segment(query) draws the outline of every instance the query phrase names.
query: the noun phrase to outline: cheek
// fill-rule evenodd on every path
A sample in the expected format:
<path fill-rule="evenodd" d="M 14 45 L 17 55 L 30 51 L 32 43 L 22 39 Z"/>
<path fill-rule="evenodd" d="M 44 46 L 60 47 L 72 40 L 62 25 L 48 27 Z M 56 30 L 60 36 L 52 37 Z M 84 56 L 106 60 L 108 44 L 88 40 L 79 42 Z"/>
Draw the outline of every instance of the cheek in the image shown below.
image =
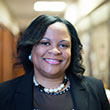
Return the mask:
<path fill-rule="evenodd" d="M 32 55 L 33 63 L 36 62 L 34 63 L 39 62 L 43 59 L 42 58 L 46 53 L 47 49 L 45 48 L 41 48 L 39 45 L 37 48 L 37 46 L 33 48 L 32 51 Z"/>
<path fill-rule="evenodd" d="M 69 53 L 68 56 L 68 64 L 70 64 L 71 60 L 71 53 Z"/>
<path fill-rule="evenodd" d="M 69 50 L 65 52 L 64 55 L 65 58 L 69 63 L 71 59 L 71 51 Z"/>
<path fill-rule="evenodd" d="M 44 49 L 42 48 L 39 47 L 41 46 L 34 46 L 32 50 L 32 53 L 33 57 L 36 56 L 40 56 L 44 53 Z"/>
<path fill-rule="evenodd" d="M 33 64 L 36 60 L 40 59 L 38 58 L 41 54 L 41 53 L 40 49 L 35 46 L 36 47 L 33 47 L 32 52 L 32 56 Z"/>
<path fill-rule="evenodd" d="M 66 52 L 64 56 L 65 58 L 64 66 L 65 64 L 65 70 L 69 67 L 71 60 L 71 52 L 69 51 L 67 52 Z"/>
<path fill-rule="evenodd" d="M 41 55 L 42 55 L 40 51 L 34 51 L 32 54 L 32 60 L 33 64 L 37 69 L 42 63 L 42 59 Z"/>

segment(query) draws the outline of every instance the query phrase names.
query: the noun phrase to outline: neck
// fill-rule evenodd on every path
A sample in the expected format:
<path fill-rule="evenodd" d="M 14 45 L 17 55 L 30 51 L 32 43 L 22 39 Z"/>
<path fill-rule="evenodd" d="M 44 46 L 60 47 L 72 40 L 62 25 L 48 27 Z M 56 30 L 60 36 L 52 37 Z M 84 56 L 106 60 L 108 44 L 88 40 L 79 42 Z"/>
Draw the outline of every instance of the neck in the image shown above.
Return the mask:
<path fill-rule="evenodd" d="M 47 88 L 52 88 L 52 89 L 56 88 L 63 82 L 65 74 L 64 73 L 58 76 L 59 75 L 50 77 L 42 76 L 42 75 L 35 72 L 35 78 L 38 83 L 43 86 Z"/>

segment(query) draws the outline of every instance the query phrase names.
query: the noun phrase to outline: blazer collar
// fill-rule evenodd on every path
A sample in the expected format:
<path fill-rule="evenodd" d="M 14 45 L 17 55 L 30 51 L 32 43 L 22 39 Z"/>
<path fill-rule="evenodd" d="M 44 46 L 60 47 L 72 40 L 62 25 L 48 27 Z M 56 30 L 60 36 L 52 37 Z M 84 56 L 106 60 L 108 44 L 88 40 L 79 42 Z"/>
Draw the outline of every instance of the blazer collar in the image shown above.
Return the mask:
<path fill-rule="evenodd" d="M 22 79 L 20 79 L 15 92 L 15 107 L 16 109 L 14 110 L 32 110 L 32 93 L 33 89 L 32 86 L 33 88 L 32 84 L 33 85 L 32 81 L 33 77 L 33 74 L 32 73 L 28 73 L 22 77 L 20 78 Z"/>
<path fill-rule="evenodd" d="M 33 101 L 32 100 L 33 84 L 33 73 L 29 73 L 27 74 L 22 77 L 21 78 L 19 81 L 19 83 L 16 88 L 15 95 L 15 110 L 32 110 L 32 105 Z M 70 88 L 72 97 L 74 104 L 74 108 L 75 106 L 76 110 L 89 110 L 89 96 L 86 85 L 85 84 L 83 80 L 83 77 L 81 81 L 77 76 L 73 75 L 69 75 L 70 85 L 71 83 L 71 90 Z"/>
<path fill-rule="evenodd" d="M 89 103 L 88 105 L 89 101 L 89 95 L 85 84 L 84 83 L 83 78 L 79 78 L 75 75 L 70 75 L 69 78 L 71 86 L 71 90 L 70 88 L 71 92 L 71 94 L 72 96 L 75 109 L 76 110 L 89 110 Z"/>

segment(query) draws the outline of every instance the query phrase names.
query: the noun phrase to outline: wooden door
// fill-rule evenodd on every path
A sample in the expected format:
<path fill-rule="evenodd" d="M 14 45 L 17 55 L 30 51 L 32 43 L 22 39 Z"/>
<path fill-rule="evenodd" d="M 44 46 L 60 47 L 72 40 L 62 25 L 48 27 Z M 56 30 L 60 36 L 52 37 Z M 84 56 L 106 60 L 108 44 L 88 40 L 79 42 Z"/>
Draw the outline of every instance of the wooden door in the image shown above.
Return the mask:
<path fill-rule="evenodd" d="M 2 38 L 3 46 L 3 51 L 1 52 L 3 52 L 2 56 L 3 60 L 3 76 L 2 74 L 3 78 L 3 81 L 5 81 L 9 80 L 13 78 L 13 51 L 12 42 L 12 38 L 11 33 L 8 29 L 4 28 L 3 35 L 3 40 Z"/>
<path fill-rule="evenodd" d="M 2 57 L 3 55 L 1 54 L 3 54 L 2 50 L 3 52 L 3 47 L 1 46 L 3 46 L 2 42 L 3 44 L 2 40 L 3 36 L 2 38 L 3 34 L 3 28 L 1 24 L 0 26 L 0 82 L 4 81 L 3 80 L 3 75 L 2 77 L 3 73 L 2 75 L 3 71 L 3 63 L 2 65 L 3 61 Z"/>

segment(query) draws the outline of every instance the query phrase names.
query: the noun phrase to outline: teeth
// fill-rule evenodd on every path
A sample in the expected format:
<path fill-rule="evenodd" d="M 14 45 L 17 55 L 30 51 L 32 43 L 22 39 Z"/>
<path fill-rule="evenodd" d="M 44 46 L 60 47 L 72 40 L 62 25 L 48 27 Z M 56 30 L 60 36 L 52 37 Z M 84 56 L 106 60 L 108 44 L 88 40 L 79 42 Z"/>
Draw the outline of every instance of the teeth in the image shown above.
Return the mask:
<path fill-rule="evenodd" d="M 59 60 L 47 59 L 45 59 L 45 61 L 51 64 L 58 64 L 62 61 Z"/>
<path fill-rule="evenodd" d="M 59 60 L 48 59 L 44 59 L 47 61 L 54 62 L 59 62 Z"/>

